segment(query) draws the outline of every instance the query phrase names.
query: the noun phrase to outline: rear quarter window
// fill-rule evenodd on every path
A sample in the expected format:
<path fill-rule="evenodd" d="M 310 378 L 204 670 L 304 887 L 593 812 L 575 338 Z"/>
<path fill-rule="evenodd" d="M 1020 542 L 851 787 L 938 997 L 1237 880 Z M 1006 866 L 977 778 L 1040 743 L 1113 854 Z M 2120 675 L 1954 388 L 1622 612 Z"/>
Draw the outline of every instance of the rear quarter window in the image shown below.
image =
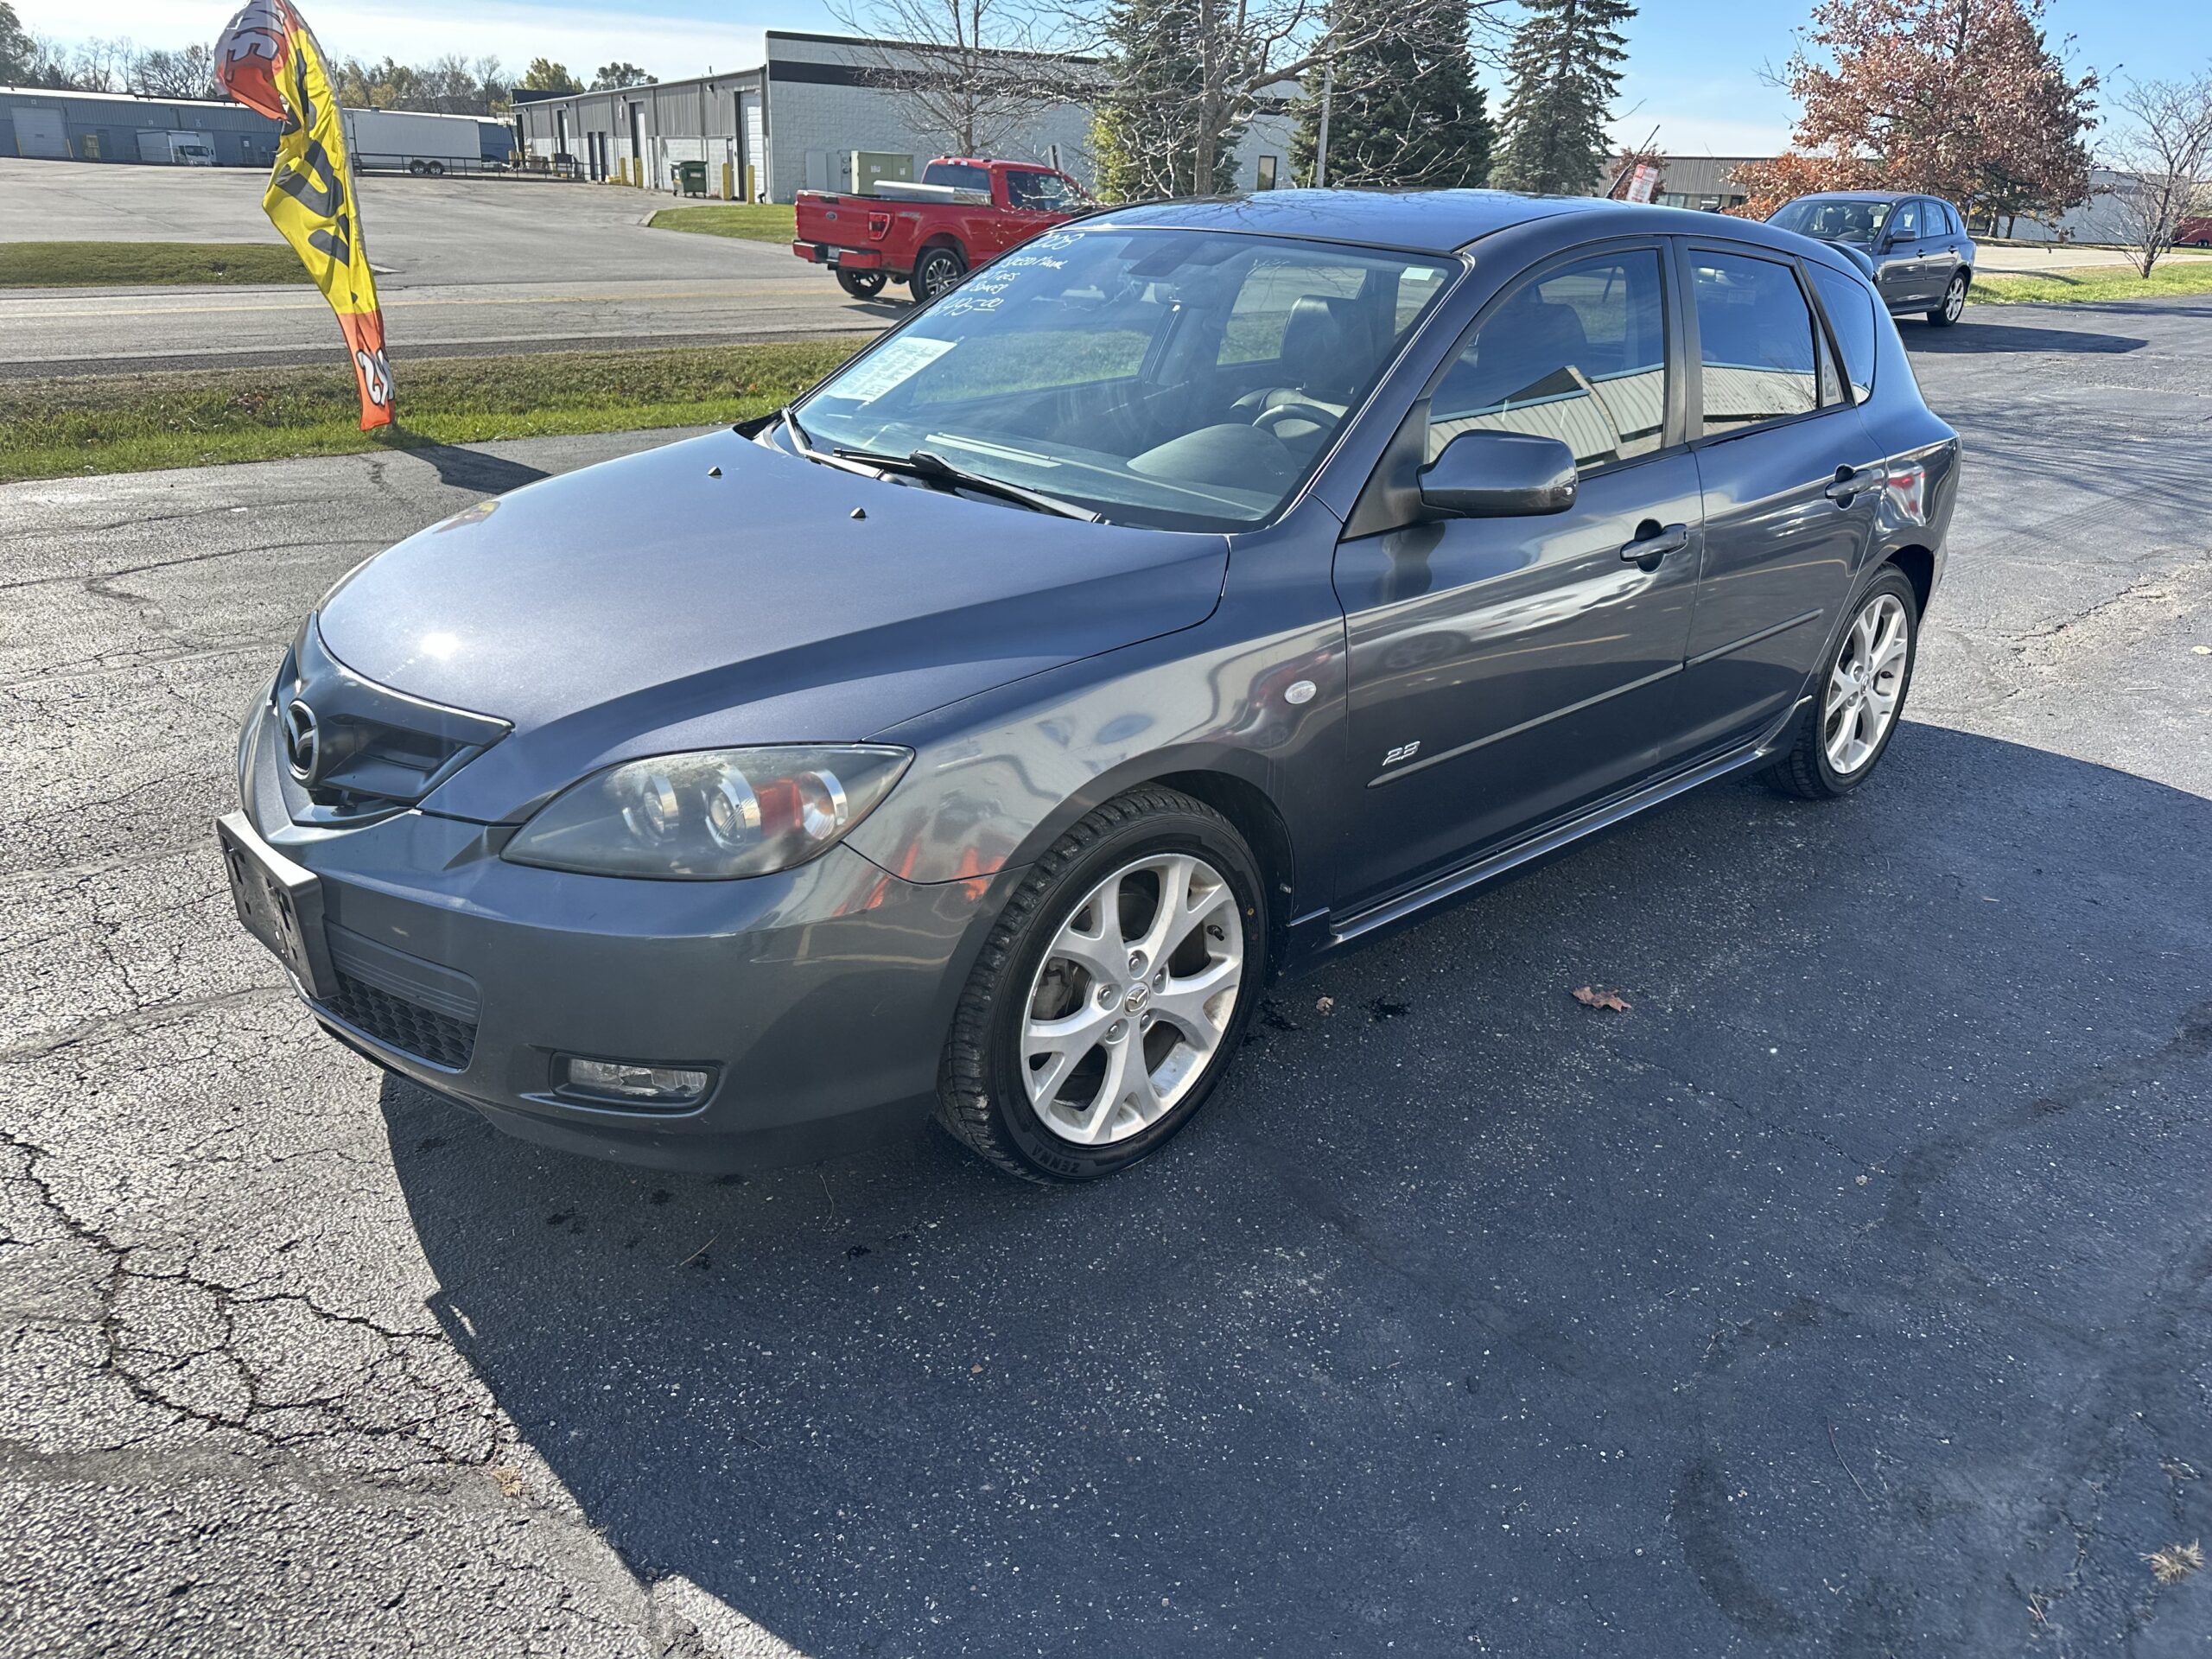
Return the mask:
<path fill-rule="evenodd" d="M 1841 352 L 1854 403 L 1864 402 L 1872 393 L 1875 369 L 1877 323 L 1872 296 L 1862 283 L 1808 259 L 1805 264 Z"/>

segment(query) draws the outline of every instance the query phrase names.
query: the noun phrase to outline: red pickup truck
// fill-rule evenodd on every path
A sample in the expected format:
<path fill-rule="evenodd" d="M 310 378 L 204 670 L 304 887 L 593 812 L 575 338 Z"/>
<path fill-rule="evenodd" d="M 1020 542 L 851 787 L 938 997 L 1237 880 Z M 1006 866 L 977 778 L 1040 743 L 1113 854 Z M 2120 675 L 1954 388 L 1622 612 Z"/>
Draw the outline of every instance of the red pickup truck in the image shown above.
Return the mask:
<path fill-rule="evenodd" d="M 833 269 L 841 285 L 855 298 L 874 298 L 891 279 L 910 283 L 916 302 L 926 302 L 957 281 L 972 266 L 1096 206 L 1083 188 L 1066 174 L 1038 164 L 971 158 L 938 158 L 929 162 L 919 182 L 880 181 L 872 195 L 801 191 L 795 196 L 795 256 Z"/>

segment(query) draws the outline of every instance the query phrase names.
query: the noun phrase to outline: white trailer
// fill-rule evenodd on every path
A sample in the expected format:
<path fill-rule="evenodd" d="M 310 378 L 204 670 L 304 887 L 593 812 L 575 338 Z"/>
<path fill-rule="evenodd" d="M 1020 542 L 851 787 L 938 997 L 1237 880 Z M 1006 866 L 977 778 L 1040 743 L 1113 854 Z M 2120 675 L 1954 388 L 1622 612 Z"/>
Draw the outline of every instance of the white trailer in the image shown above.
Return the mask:
<path fill-rule="evenodd" d="M 214 150 L 207 133 L 170 130 L 141 130 L 136 135 L 140 161 L 146 163 L 212 167 L 217 164 Z"/>
<path fill-rule="evenodd" d="M 355 168 L 381 171 L 406 171 L 420 175 L 442 175 L 449 172 L 475 172 L 483 167 L 483 142 L 478 117 L 401 111 L 348 108 L 343 113 L 348 152 Z"/>

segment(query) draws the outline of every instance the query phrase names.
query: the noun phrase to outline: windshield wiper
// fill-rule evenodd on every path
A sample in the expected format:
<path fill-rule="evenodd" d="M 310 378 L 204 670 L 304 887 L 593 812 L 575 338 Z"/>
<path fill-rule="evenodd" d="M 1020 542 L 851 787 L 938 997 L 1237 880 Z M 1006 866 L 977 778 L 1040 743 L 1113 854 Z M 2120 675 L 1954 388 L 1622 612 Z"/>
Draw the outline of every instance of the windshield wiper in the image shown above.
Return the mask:
<path fill-rule="evenodd" d="M 902 473 L 930 482 L 938 482 L 992 496 L 1038 511 L 1094 523 L 1103 522 L 1103 515 L 1070 502 L 1006 481 L 958 467 L 930 449 L 918 448 L 903 456 L 852 448 L 836 447 L 829 453 L 836 459 L 888 472 Z"/>

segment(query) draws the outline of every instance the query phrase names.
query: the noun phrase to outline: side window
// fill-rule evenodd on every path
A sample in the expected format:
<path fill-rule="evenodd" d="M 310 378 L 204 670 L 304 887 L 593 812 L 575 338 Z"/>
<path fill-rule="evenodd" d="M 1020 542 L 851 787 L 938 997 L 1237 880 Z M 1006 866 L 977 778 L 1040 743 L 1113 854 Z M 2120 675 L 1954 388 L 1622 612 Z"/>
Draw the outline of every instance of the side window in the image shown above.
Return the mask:
<path fill-rule="evenodd" d="M 1584 470 L 1652 453 L 1662 445 L 1667 404 L 1667 359 L 1663 274 L 1657 251 L 1641 249 L 1585 260 L 1545 276 L 1516 291 L 1483 321 L 1432 395 L 1426 457 L 1433 461 L 1452 438 L 1476 427 L 1529 433 L 1566 441 Z"/>
<path fill-rule="evenodd" d="M 1845 274 L 1808 261 L 1807 267 L 1843 355 L 1845 371 L 1853 390 L 1854 402 L 1864 402 L 1872 393 L 1876 350 L 1876 321 L 1872 297 L 1863 283 Z"/>
<path fill-rule="evenodd" d="M 1691 259 L 1700 336 L 1705 431 L 1709 435 L 1738 430 L 1763 422 L 1810 412 L 1819 407 L 1818 359 L 1812 315 L 1791 267 L 1749 255 L 1694 250 Z"/>
<path fill-rule="evenodd" d="M 1939 204 L 1939 211 L 1942 222 L 1941 233 L 1952 236 L 1963 234 L 1959 216 L 1955 207 L 1948 203 Z"/>
<path fill-rule="evenodd" d="M 1895 240 L 1901 242 L 1918 240 L 1925 233 L 1921 227 L 1920 204 L 1912 200 L 1898 204 L 1891 220 L 1891 231 Z"/>
<path fill-rule="evenodd" d="M 1007 175 L 1009 202 L 1014 207 L 1038 211 L 1058 212 L 1065 209 L 1067 196 L 1065 183 L 1058 175 L 1051 173 L 1014 170 Z"/>

